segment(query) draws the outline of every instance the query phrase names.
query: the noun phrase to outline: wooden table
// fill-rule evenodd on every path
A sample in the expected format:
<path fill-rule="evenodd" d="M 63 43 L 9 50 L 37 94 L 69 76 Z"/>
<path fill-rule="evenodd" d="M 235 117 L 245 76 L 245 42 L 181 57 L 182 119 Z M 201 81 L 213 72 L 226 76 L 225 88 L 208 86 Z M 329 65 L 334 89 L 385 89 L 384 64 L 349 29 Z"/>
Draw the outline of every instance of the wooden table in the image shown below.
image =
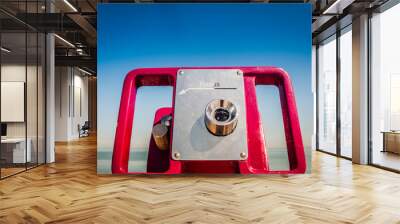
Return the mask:
<path fill-rule="evenodd" d="M 384 131 L 383 134 L 383 152 L 390 152 L 398 154 L 400 154 L 400 131 Z"/>

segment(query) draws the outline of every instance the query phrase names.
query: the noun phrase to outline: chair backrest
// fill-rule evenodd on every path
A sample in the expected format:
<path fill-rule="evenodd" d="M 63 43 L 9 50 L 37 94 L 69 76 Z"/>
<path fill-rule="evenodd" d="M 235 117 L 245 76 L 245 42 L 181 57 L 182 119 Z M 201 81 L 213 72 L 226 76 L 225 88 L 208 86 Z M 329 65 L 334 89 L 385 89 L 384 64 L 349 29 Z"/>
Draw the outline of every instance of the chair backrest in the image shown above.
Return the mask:
<path fill-rule="evenodd" d="M 89 129 L 90 128 L 90 124 L 89 121 L 85 121 L 84 125 L 81 127 L 84 128 Z"/>

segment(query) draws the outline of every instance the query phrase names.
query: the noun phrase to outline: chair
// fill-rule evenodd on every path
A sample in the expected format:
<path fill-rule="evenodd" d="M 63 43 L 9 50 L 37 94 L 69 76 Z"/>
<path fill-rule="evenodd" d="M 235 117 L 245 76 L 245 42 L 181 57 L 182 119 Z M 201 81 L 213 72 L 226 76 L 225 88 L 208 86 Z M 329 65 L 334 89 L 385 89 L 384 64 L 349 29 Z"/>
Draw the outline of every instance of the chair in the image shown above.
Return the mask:
<path fill-rule="evenodd" d="M 85 121 L 85 122 L 81 127 L 78 123 L 78 126 L 79 138 L 83 137 L 87 137 L 89 135 L 89 131 L 90 127 L 89 121 Z"/>

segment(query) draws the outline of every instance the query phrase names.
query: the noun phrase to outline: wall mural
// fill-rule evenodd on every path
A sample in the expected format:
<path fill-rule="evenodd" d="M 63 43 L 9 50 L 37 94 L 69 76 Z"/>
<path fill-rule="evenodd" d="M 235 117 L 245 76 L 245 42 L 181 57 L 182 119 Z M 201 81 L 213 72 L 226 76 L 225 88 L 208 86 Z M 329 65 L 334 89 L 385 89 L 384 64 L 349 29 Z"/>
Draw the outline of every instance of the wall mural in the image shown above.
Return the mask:
<path fill-rule="evenodd" d="M 311 171 L 311 145 L 313 130 L 313 97 L 311 89 L 311 6 L 306 4 L 100 4 L 98 10 L 98 174 L 117 174 L 153 173 L 168 174 L 193 173 L 253 173 L 257 174 L 278 173 L 303 173 Z"/>

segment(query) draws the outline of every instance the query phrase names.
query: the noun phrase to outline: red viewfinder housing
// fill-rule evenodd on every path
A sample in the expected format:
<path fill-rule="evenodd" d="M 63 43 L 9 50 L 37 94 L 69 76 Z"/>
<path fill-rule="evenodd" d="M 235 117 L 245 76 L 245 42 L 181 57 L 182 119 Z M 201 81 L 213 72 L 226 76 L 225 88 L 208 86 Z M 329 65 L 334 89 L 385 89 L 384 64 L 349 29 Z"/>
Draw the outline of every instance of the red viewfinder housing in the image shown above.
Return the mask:
<path fill-rule="evenodd" d="M 283 69 L 274 67 L 212 67 L 180 68 L 148 68 L 136 69 L 128 73 L 124 81 L 116 130 L 112 162 L 112 173 L 117 174 L 172 174 L 195 173 L 229 173 L 252 174 L 297 174 L 306 172 L 306 161 L 294 93 L 289 75 Z M 244 91 L 245 101 L 248 156 L 243 160 L 224 160 L 218 161 L 214 160 L 190 161 L 173 159 L 172 152 L 173 132 L 169 131 L 170 147 L 166 150 L 159 150 L 153 138 L 150 143 L 147 164 L 147 172 L 128 172 L 129 155 L 137 89 L 142 86 L 173 86 L 173 104 L 175 106 L 177 74 L 182 69 L 213 69 L 217 70 L 232 69 L 238 69 L 243 73 Z M 267 149 L 262 127 L 261 118 L 257 103 L 256 90 L 256 85 L 274 85 L 278 87 L 279 91 L 282 113 L 289 163 L 289 170 L 270 170 L 266 151 Z M 161 108 L 156 111 L 154 125 L 160 123 L 161 118 L 166 115 L 172 115 L 172 129 L 175 119 L 180 119 L 174 116 L 174 107 L 170 108 Z"/>

